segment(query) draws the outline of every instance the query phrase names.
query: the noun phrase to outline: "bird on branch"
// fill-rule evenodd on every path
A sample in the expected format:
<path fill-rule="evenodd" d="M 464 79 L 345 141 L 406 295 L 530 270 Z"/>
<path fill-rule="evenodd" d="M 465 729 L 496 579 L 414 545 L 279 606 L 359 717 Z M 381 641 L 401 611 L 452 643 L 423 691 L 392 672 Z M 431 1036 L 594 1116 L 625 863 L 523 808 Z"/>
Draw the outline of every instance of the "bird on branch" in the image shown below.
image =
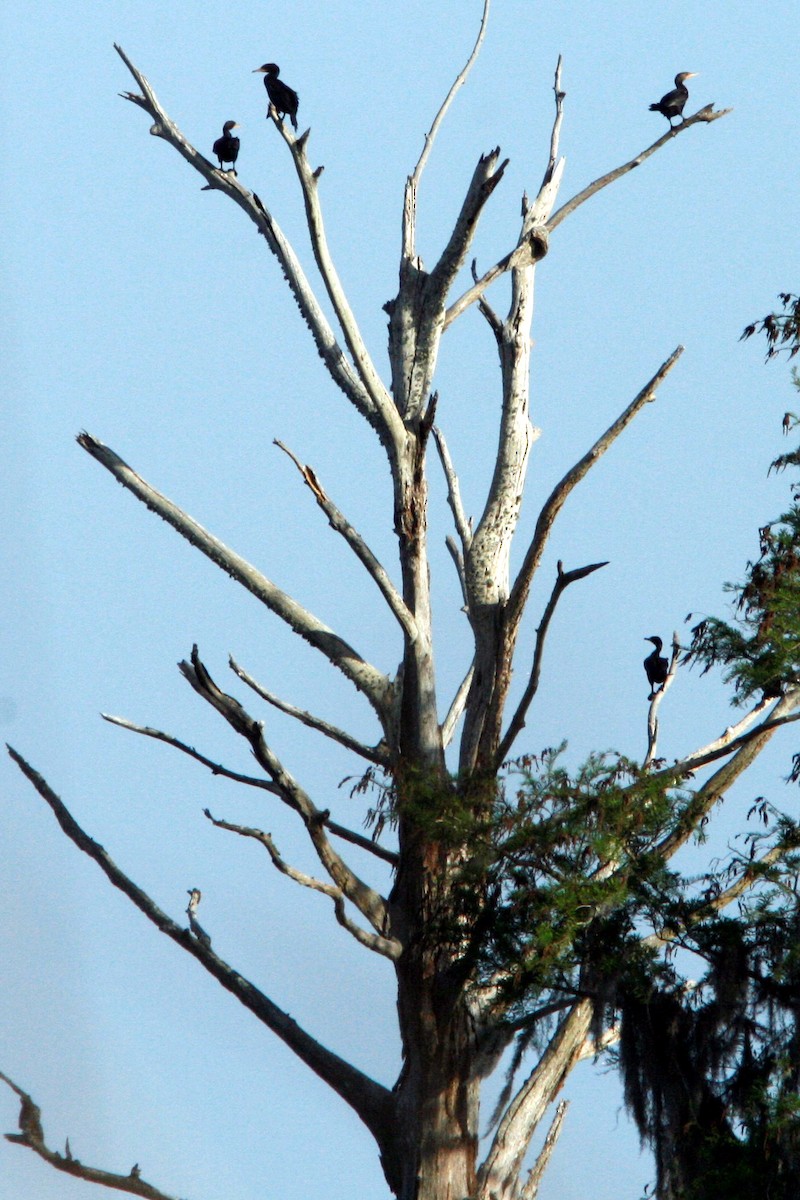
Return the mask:
<path fill-rule="evenodd" d="M 281 119 L 288 116 L 296 132 L 298 125 L 296 116 L 299 102 L 298 94 L 291 88 L 278 78 L 279 74 L 279 66 L 274 63 L 265 63 L 261 67 L 254 69 L 253 73 L 264 73 L 264 84 L 270 101 Z"/>
<path fill-rule="evenodd" d="M 644 667 L 651 690 L 648 700 L 652 700 L 662 689 L 668 675 L 669 665 L 667 658 L 660 655 L 663 643 L 660 637 L 654 635 L 643 639 L 654 644 L 655 648 L 644 660 Z"/>
<path fill-rule="evenodd" d="M 672 118 L 678 116 L 683 120 L 683 110 L 688 99 L 688 89 L 685 85 L 685 80 L 699 74 L 692 72 L 683 72 L 676 75 L 675 80 L 675 88 L 667 93 L 656 103 L 651 104 L 648 110 L 659 112 L 669 120 L 671 129 L 674 128 L 672 124 Z"/>
<path fill-rule="evenodd" d="M 227 162 L 231 163 L 231 169 L 235 175 L 235 164 L 239 154 L 240 142 L 238 137 L 232 135 L 231 130 L 239 127 L 237 122 L 231 120 L 224 123 L 222 136 L 215 141 L 213 147 L 213 153 L 218 158 L 220 170 L 224 170 L 223 164 Z"/>

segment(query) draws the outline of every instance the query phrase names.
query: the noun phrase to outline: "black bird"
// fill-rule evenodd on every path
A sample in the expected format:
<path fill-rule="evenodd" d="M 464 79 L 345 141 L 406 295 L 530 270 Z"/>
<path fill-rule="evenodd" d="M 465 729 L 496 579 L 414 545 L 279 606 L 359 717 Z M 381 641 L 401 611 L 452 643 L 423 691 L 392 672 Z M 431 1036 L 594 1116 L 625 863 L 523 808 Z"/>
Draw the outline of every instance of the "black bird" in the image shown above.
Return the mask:
<path fill-rule="evenodd" d="M 265 63 L 261 67 L 254 69 L 253 73 L 264 73 L 264 83 L 270 101 L 276 110 L 280 119 L 287 115 L 296 131 L 298 127 L 296 116 L 299 100 L 298 94 L 291 88 L 278 78 L 279 74 L 279 66 L 274 63 Z"/>
<path fill-rule="evenodd" d="M 224 162 L 230 162 L 234 174 L 236 174 L 235 165 L 238 156 L 240 145 L 240 139 L 232 135 L 231 130 L 239 127 L 237 122 L 231 120 L 224 123 L 222 136 L 215 141 L 213 147 L 213 153 L 218 159 L 222 171 Z"/>
<path fill-rule="evenodd" d="M 652 700 L 665 683 L 669 668 L 669 661 L 661 655 L 662 639 L 657 636 L 651 636 L 644 639 L 654 644 L 655 648 L 644 660 L 644 667 L 651 690 L 648 700 Z"/>
<path fill-rule="evenodd" d="M 688 90 L 684 82 L 688 78 L 695 77 L 698 73 L 690 72 L 682 72 L 675 76 L 675 88 L 663 96 L 659 102 L 649 105 L 649 110 L 659 112 L 668 119 L 672 128 L 672 118 L 678 116 L 685 120 L 682 116 L 683 110 L 688 99 Z"/>

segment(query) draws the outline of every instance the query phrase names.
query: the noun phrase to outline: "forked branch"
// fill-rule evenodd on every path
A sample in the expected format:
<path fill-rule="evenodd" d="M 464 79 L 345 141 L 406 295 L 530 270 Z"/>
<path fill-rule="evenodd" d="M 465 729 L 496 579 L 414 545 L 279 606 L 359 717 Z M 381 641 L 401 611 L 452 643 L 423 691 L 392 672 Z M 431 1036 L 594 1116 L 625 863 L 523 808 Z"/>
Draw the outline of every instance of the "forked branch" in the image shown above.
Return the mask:
<path fill-rule="evenodd" d="M 178 666 L 194 690 L 226 719 L 233 729 L 248 741 L 256 759 L 272 780 L 285 803 L 301 817 L 320 862 L 334 883 L 378 932 L 383 934 L 388 927 L 387 903 L 380 894 L 361 880 L 348 866 L 331 845 L 324 830 L 325 814 L 318 809 L 305 791 L 284 767 L 264 738 L 262 723 L 254 719 L 236 699 L 223 692 L 214 681 L 200 659 L 196 645 L 192 649 L 191 662 L 182 661 Z"/>
<path fill-rule="evenodd" d="M 255 840 L 264 846 L 277 870 L 300 885 L 328 896 L 333 902 L 337 921 L 361 944 L 377 953 L 394 960 L 399 958 L 403 949 L 402 945 L 397 939 L 369 933 L 353 922 L 347 914 L 344 894 L 340 888 L 317 879 L 289 865 L 281 856 L 270 834 L 256 828 L 239 825 L 214 817 L 206 808 L 204 814 L 215 826 Z"/>
<path fill-rule="evenodd" d="M 175 748 L 204 765 L 214 774 L 279 795 L 279 789 L 269 780 L 250 776 L 225 767 L 204 755 L 174 736 L 152 727 L 139 725 L 123 717 L 102 713 L 101 717 L 108 723 L 153 739 Z"/>
<path fill-rule="evenodd" d="M 509 1104 L 500 1122 L 486 1157 L 478 1172 L 479 1200 L 517 1200 L 519 1175 L 524 1158 L 536 1129 L 549 1105 L 558 1093 L 571 1069 L 577 1060 L 591 1026 L 593 1006 L 591 1000 L 585 999 L 577 1002 L 559 1024 L 541 1058 Z"/>
<path fill-rule="evenodd" d="M 84 1164 L 74 1157 L 69 1148 L 69 1141 L 64 1154 L 55 1151 L 46 1145 L 41 1119 L 41 1111 L 30 1095 L 5 1074 L 0 1071 L 0 1079 L 18 1096 L 20 1104 L 19 1121 L 19 1133 L 5 1134 L 6 1140 L 29 1148 L 52 1167 L 71 1176 L 150 1200 L 177 1200 L 142 1179 L 138 1163 L 133 1165 L 128 1175 L 122 1175 Z"/>
<path fill-rule="evenodd" d="M 373 399 L 361 378 L 342 350 L 290 244 L 272 215 L 256 193 L 246 190 L 234 173 L 220 170 L 198 152 L 164 110 L 145 76 L 134 65 L 119 45 L 114 46 L 141 89 L 140 93 L 122 93 L 123 97 L 144 110 L 154 120 L 150 132 L 173 146 L 190 165 L 205 179 L 207 188 L 223 192 L 236 202 L 262 234 L 279 265 L 318 350 L 332 379 L 356 408 L 376 429 L 380 437 L 384 429 Z"/>
<path fill-rule="evenodd" d="M 557 564 L 557 578 L 537 632 L 533 661 L 529 680 L 518 707 L 498 748 L 496 760 L 496 770 L 506 760 L 516 738 L 524 727 L 526 715 L 538 688 L 545 642 L 550 623 L 559 600 L 565 589 L 572 583 L 609 564 L 605 561 L 592 564 L 565 572 L 561 560 Z"/>
<path fill-rule="evenodd" d="M 9 754 L 51 809 L 66 836 L 82 851 L 96 862 L 114 887 L 118 888 L 158 929 L 191 955 L 339 1095 L 351 1106 L 382 1146 L 386 1145 L 391 1133 L 393 1102 L 389 1091 L 319 1043 L 254 985 L 215 953 L 211 947 L 172 920 L 116 864 L 101 845 L 96 842 L 80 827 L 66 807 L 41 776 L 12 748 L 8 747 Z"/>

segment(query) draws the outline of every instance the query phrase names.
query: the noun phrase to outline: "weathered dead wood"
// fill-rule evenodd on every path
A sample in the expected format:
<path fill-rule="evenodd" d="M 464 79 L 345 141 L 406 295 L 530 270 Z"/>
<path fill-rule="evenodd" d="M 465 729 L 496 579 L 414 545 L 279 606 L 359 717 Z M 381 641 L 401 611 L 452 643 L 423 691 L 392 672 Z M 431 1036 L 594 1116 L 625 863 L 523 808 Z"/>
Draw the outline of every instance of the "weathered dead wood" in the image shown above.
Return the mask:
<path fill-rule="evenodd" d="M 658 388 L 673 368 L 683 352 L 683 347 L 679 345 L 621 414 L 578 462 L 569 470 L 552 491 L 538 517 L 533 537 L 511 591 L 508 608 L 508 620 L 513 625 L 518 621 L 526 603 L 532 578 L 537 568 L 556 518 L 571 492 L 613 444 L 646 404 L 655 401 Z"/>
<path fill-rule="evenodd" d="M 163 933 L 193 957 L 265 1025 L 292 1049 L 294 1053 L 350 1105 L 382 1146 L 390 1143 L 393 1104 L 390 1092 L 321 1044 L 253 984 L 215 953 L 211 947 L 175 922 L 115 864 L 104 848 L 84 831 L 41 775 L 12 748 L 8 747 L 9 754 L 51 809 L 65 835 L 82 851 L 95 861 L 114 887 L 118 889 Z"/>
<path fill-rule="evenodd" d="M 363 539 L 325 492 L 315 472 L 311 467 L 302 464 L 294 453 L 279 439 L 274 439 L 274 444 L 284 451 L 297 468 L 334 530 L 341 535 L 370 575 L 386 601 L 389 608 L 410 641 L 416 640 L 418 629 L 414 618 L 380 562 L 366 544 Z"/>
<path fill-rule="evenodd" d="M 317 649 L 362 691 L 382 720 L 386 721 L 391 698 L 391 685 L 389 679 L 368 663 L 342 639 L 265 576 L 150 485 L 110 448 L 84 431 L 77 439 L 80 445 L 143 503 L 175 529 L 188 541 L 241 584 L 293 630 Z"/>
<path fill-rule="evenodd" d="M 229 664 L 234 673 L 265 701 L 280 711 L 290 716 L 369 761 L 381 767 L 388 768 L 390 761 L 382 743 L 374 747 L 368 746 L 338 727 L 281 699 L 257 681 L 229 655 Z"/>
<path fill-rule="evenodd" d="M 192 650 L 190 662 L 182 661 L 178 666 L 194 690 L 226 719 L 233 729 L 247 740 L 257 761 L 274 783 L 282 800 L 301 817 L 320 862 L 334 883 L 377 931 L 382 934 L 390 927 L 385 899 L 355 874 L 331 845 L 325 833 L 324 816 L 305 791 L 284 767 L 264 738 L 262 723 L 254 719 L 236 699 L 223 692 L 216 684 L 200 659 L 196 644 Z"/>
<path fill-rule="evenodd" d="M 41 1119 L 41 1111 L 30 1095 L 5 1074 L 0 1071 L 0 1078 L 18 1097 L 20 1102 L 19 1133 L 4 1135 L 7 1141 L 27 1147 L 52 1167 L 61 1172 L 86 1181 L 98 1184 L 110 1189 L 124 1192 L 150 1200 L 177 1200 L 163 1191 L 142 1179 L 139 1164 L 135 1163 L 127 1175 L 122 1175 L 83 1163 L 72 1155 L 67 1138 L 65 1153 L 61 1154 L 46 1145 Z"/>
<path fill-rule="evenodd" d="M 256 193 L 248 191 L 234 173 L 221 171 L 196 150 L 162 107 L 147 79 L 130 60 L 119 45 L 114 45 L 116 50 L 140 87 L 141 93 L 121 93 L 123 97 L 144 110 L 155 121 L 149 132 L 173 146 L 189 164 L 204 177 L 208 189 L 220 191 L 228 196 L 243 210 L 264 237 L 270 250 L 277 260 L 302 316 L 312 335 L 317 349 L 332 379 L 358 411 L 365 417 L 381 436 L 385 431 L 385 424 L 379 416 L 373 399 L 358 372 L 347 358 L 338 342 L 291 245 L 267 207 Z"/>
<path fill-rule="evenodd" d="M 317 879 L 289 865 L 279 853 L 271 834 L 253 827 L 244 826 L 213 817 L 208 809 L 204 809 L 205 816 L 218 828 L 234 832 L 243 837 L 254 839 L 264 846 L 277 870 L 300 885 L 325 895 L 333 901 L 337 921 L 344 928 L 364 947 L 395 961 L 403 951 L 402 943 L 396 939 L 368 933 L 348 917 L 345 905 L 345 896 L 341 888 Z"/>
<path fill-rule="evenodd" d="M 559 600 L 565 589 L 572 583 L 609 564 L 601 562 L 564 572 L 561 560 L 557 564 L 557 578 L 537 632 L 533 661 L 529 680 L 516 711 L 498 748 L 496 758 L 496 769 L 499 770 L 502 764 L 507 758 L 515 740 L 525 725 L 525 719 L 531 703 L 537 691 L 540 677 L 545 641 L 550 624 Z"/>

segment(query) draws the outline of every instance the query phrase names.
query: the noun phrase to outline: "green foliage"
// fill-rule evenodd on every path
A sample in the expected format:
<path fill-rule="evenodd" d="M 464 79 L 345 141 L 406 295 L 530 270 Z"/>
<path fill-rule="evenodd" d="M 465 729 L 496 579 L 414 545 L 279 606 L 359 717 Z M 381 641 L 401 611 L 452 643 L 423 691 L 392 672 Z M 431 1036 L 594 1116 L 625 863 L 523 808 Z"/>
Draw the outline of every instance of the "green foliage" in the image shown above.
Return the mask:
<path fill-rule="evenodd" d="M 775 521 L 760 530 L 760 556 L 756 562 L 750 563 L 744 583 L 726 585 L 726 590 L 735 596 L 735 622 L 731 623 L 712 617 L 705 618 L 692 628 L 692 642 L 683 660 L 701 665 L 704 673 L 717 664 L 725 668 L 725 680 L 734 684 L 736 703 L 743 703 L 760 694 L 768 698 L 779 696 L 800 681 L 800 506 L 794 494 L 790 508 Z"/>
<path fill-rule="evenodd" d="M 745 340 L 757 333 L 764 333 L 768 345 L 767 358 L 771 358 L 783 351 L 790 357 L 794 357 L 800 350 L 800 296 L 789 293 L 780 293 L 779 298 L 783 307 L 783 313 L 770 313 L 764 318 L 747 326 L 741 335 L 741 339 Z"/>

